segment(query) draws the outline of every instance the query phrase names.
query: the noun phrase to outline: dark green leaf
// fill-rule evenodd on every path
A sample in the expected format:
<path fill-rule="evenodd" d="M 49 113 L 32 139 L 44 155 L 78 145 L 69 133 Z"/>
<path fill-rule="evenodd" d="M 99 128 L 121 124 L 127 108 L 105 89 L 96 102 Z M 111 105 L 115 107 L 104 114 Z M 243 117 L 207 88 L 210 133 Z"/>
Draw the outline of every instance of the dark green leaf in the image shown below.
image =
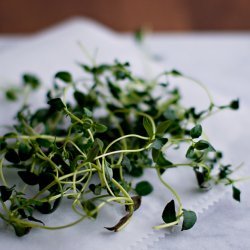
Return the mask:
<path fill-rule="evenodd" d="M 8 149 L 5 155 L 5 159 L 9 161 L 10 162 L 15 163 L 13 164 L 18 164 L 20 161 L 19 157 L 15 150 L 13 149 Z"/>
<path fill-rule="evenodd" d="M 101 187 L 100 185 L 91 184 L 90 183 L 89 188 L 95 195 L 100 195 L 101 193 L 102 188 Z"/>
<path fill-rule="evenodd" d="M 171 200 L 165 207 L 162 214 L 162 218 L 165 223 L 169 223 L 173 222 L 177 220 L 175 208 L 175 204 L 174 200 Z"/>
<path fill-rule="evenodd" d="M 168 139 L 166 138 L 159 138 L 155 139 L 155 140 L 152 145 L 152 147 L 158 150 L 160 150 L 168 141 Z"/>
<path fill-rule="evenodd" d="M 153 130 L 152 125 L 150 121 L 147 117 L 143 117 L 143 125 L 145 129 L 146 130 L 148 135 L 149 135 L 150 138 L 152 138 L 153 134 Z"/>
<path fill-rule="evenodd" d="M 190 134 L 193 139 L 196 138 L 200 137 L 202 133 L 202 126 L 199 124 L 197 125 L 190 130 Z"/>
<path fill-rule="evenodd" d="M 135 188 L 135 192 L 136 191 L 138 195 L 143 196 L 145 196 L 149 194 L 153 191 L 153 186 L 147 181 L 142 181 L 138 183 L 137 184 Z"/>
<path fill-rule="evenodd" d="M 34 185 L 38 184 L 38 176 L 35 174 L 31 172 L 27 171 L 18 171 L 18 174 L 23 181 L 25 183 L 29 185 Z"/>
<path fill-rule="evenodd" d="M 0 151 L 5 149 L 7 147 L 7 143 L 3 140 L 0 140 Z"/>
<path fill-rule="evenodd" d="M 30 221 L 32 221 L 40 223 L 44 225 L 45 225 L 42 221 L 37 219 L 32 216 L 28 216 L 27 219 Z"/>
<path fill-rule="evenodd" d="M 179 76 L 183 76 L 181 75 L 183 74 L 178 71 L 174 69 L 170 72 L 172 74 L 170 75 Z"/>
<path fill-rule="evenodd" d="M 49 140 L 41 138 L 37 138 L 39 139 L 36 139 L 36 141 L 39 145 L 40 147 L 49 148 L 51 146 L 51 142 Z"/>
<path fill-rule="evenodd" d="M 240 198 L 241 192 L 239 189 L 234 186 L 232 186 L 233 193 L 233 197 L 235 200 L 240 202 Z"/>
<path fill-rule="evenodd" d="M 31 229 L 31 227 L 29 227 L 21 225 L 15 223 L 14 225 L 14 223 L 10 225 L 14 226 L 13 227 L 15 231 L 15 234 L 19 237 L 21 237 L 29 233 Z"/>
<path fill-rule="evenodd" d="M 61 111 L 66 107 L 60 98 L 55 98 L 50 100 L 49 99 L 48 103 L 50 106 L 52 110 L 57 111 Z"/>
<path fill-rule="evenodd" d="M 38 88 L 40 84 L 40 80 L 34 75 L 28 74 L 24 74 L 23 77 L 23 81 L 25 85 L 30 85 L 32 89 L 36 89 Z"/>
<path fill-rule="evenodd" d="M 195 149 L 200 150 L 208 149 L 210 151 L 215 151 L 215 150 L 211 145 L 210 143 L 204 140 L 200 140 L 195 144 L 194 148 L 195 146 Z"/>
<path fill-rule="evenodd" d="M 6 91 L 5 94 L 7 100 L 12 101 L 16 101 L 18 99 L 17 94 L 18 93 L 14 90 L 10 89 Z"/>
<path fill-rule="evenodd" d="M 9 188 L 5 186 L 0 186 L 1 200 L 4 202 L 8 200 L 9 200 L 10 196 L 11 197 L 13 190 L 13 188 Z"/>
<path fill-rule="evenodd" d="M 197 158 L 196 157 L 195 150 L 193 146 L 190 146 L 187 151 L 186 154 L 186 158 L 191 159 Z"/>
<path fill-rule="evenodd" d="M 159 166 L 169 166 L 173 165 L 173 163 L 166 159 L 163 154 L 161 150 L 158 150 L 154 148 L 152 149 L 152 153 L 153 161 Z"/>
<path fill-rule="evenodd" d="M 44 202 L 40 204 L 35 206 L 35 207 L 40 213 L 45 214 L 50 214 L 54 212 L 59 206 L 61 202 L 62 198 L 61 197 L 57 199 L 54 202 L 53 206 L 48 202 Z"/>
<path fill-rule="evenodd" d="M 97 216 L 97 212 L 94 212 L 95 208 L 96 210 L 96 205 L 92 202 L 88 200 L 82 203 L 83 208 L 87 215 L 93 218 L 96 218 Z"/>
<path fill-rule="evenodd" d="M 230 104 L 231 105 L 229 105 L 231 109 L 236 110 L 240 109 L 239 108 L 239 99 L 235 99 L 237 100 L 233 100 Z"/>
<path fill-rule="evenodd" d="M 25 161 L 31 158 L 32 154 L 32 150 L 31 149 L 28 145 L 24 143 L 20 143 L 18 149 L 18 154 L 21 161 Z"/>
<path fill-rule="evenodd" d="M 196 222 L 197 221 L 197 217 L 195 213 L 195 212 L 188 210 L 183 209 L 183 218 L 182 231 L 184 230 L 188 230 L 192 228 Z"/>
<path fill-rule="evenodd" d="M 57 78 L 61 80 L 66 83 L 68 83 L 72 82 L 72 77 L 70 73 L 65 71 L 61 71 L 61 72 L 56 73 L 55 78 Z"/>

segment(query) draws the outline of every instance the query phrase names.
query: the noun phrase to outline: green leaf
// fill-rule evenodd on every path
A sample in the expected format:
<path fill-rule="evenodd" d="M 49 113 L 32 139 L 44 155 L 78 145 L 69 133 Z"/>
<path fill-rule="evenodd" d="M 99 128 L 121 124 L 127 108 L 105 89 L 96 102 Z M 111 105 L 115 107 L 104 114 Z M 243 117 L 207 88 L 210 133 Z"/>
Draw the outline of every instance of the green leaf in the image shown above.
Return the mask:
<path fill-rule="evenodd" d="M 66 107 L 60 98 L 55 98 L 53 99 L 52 99 L 47 102 L 50 106 L 52 110 L 57 111 L 61 111 Z"/>
<path fill-rule="evenodd" d="M 19 157 L 15 150 L 13 149 L 8 149 L 5 155 L 5 158 L 6 160 L 15 164 L 18 164 L 20 161 Z"/>
<path fill-rule="evenodd" d="M 147 181 L 142 181 L 138 183 L 137 184 L 135 188 L 135 192 L 136 191 L 138 195 L 143 196 L 145 196 L 149 194 L 153 191 L 153 186 Z"/>
<path fill-rule="evenodd" d="M 187 151 L 186 154 L 186 158 L 191 159 L 195 159 L 196 157 L 195 150 L 193 146 L 190 146 Z"/>
<path fill-rule="evenodd" d="M 155 139 L 152 145 L 152 147 L 158 150 L 160 150 L 168 141 L 168 139 L 166 138 L 158 138 L 156 139 Z"/>
<path fill-rule="evenodd" d="M 24 143 L 20 143 L 18 149 L 18 154 L 21 161 L 25 161 L 31 158 L 32 154 L 32 150 L 31 149 L 28 145 Z"/>
<path fill-rule="evenodd" d="M 239 108 L 239 99 L 235 99 L 237 100 L 233 100 L 230 104 L 229 107 L 234 110 L 238 110 Z"/>
<path fill-rule="evenodd" d="M 9 89 L 5 92 L 5 96 L 7 100 L 12 101 L 16 101 L 18 99 L 17 94 L 17 92 L 15 90 Z"/>
<path fill-rule="evenodd" d="M 200 140 L 195 144 L 194 148 L 195 146 L 195 149 L 200 150 L 204 150 L 206 149 L 210 151 L 215 151 L 215 150 L 211 145 L 210 143 L 204 140 Z"/>
<path fill-rule="evenodd" d="M 152 125 L 150 121 L 147 117 L 143 117 L 143 125 L 145 129 L 146 130 L 148 135 L 149 135 L 150 138 L 152 138 L 154 133 L 153 134 L 153 130 Z"/>
<path fill-rule="evenodd" d="M 96 218 L 97 216 L 97 212 L 93 213 L 94 212 L 92 211 L 96 209 L 96 205 L 92 202 L 88 200 L 86 201 L 85 201 L 81 203 L 83 208 L 83 209 L 89 217 Z"/>
<path fill-rule="evenodd" d="M 171 200 L 165 207 L 162 214 L 162 218 L 164 222 L 168 224 L 169 223 L 173 222 L 177 220 L 175 208 L 175 204 L 174 200 Z"/>
<path fill-rule="evenodd" d="M 89 189 L 94 193 L 92 194 L 99 195 L 101 194 L 101 191 L 102 189 L 100 185 L 90 184 L 89 187 Z"/>
<path fill-rule="evenodd" d="M 154 148 L 152 149 L 152 153 L 153 161 L 159 166 L 169 166 L 173 165 L 173 163 L 166 159 L 163 154 L 161 150 L 158 150 Z"/>
<path fill-rule="evenodd" d="M 195 212 L 188 210 L 183 209 L 183 218 L 182 231 L 184 230 L 188 230 L 192 228 L 196 222 L 197 221 L 197 217 L 195 213 Z"/>
<path fill-rule="evenodd" d="M 111 180 L 113 177 L 113 172 L 112 168 L 111 168 L 109 163 L 106 161 L 104 162 L 105 166 L 104 171 L 105 169 L 105 175 L 108 181 L 112 181 Z"/>
<path fill-rule="evenodd" d="M 170 73 L 172 74 L 170 75 L 177 76 L 182 76 L 182 73 L 178 71 L 175 69 L 173 69 Z"/>
<path fill-rule="evenodd" d="M 72 77 L 70 73 L 65 71 L 61 71 L 61 72 L 56 73 L 55 78 L 59 79 L 66 83 L 68 83 L 72 82 Z"/>
<path fill-rule="evenodd" d="M 157 134 L 163 134 L 170 128 L 173 123 L 173 121 L 169 120 L 162 122 L 158 124 L 156 131 Z"/>
<path fill-rule="evenodd" d="M 0 151 L 4 150 L 7 146 L 7 143 L 2 139 L 0 139 Z"/>
<path fill-rule="evenodd" d="M 86 163 L 87 162 L 92 162 L 94 159 L 98 154 L 100 152 L 100 148 L 99 144 L 95 139 L 95 141 L 93 145 L 89 151 L 87 155 Z"/>
<path fill-rule="evenodd" d="M 29 185 L 35 185 L 39 183 L 39 179 L 37 175 L 31 172 L 27 171 L 18 171 L 18 174 L 23 181 L 25 183 Z"/>
<path fill-rule="evenodd" d="M 234 186 L 232 186 L 233 196 L 233 197 L 235 200 L 240 202 L 240 198 L 241 192 L 239 189 Z"/>
<path fill-rule="evenodd" d="M 119 100 L 120 98 L 121 89 L 110 81 L 111 80 L 107 80 L 108 84 L 108 86 L 109 90 L 113 97 Z"/>
<path fill-rule="evenodd" d="M 37 204 L 35 207 L 37 210 L 38 211 L 43 214 L 50 214 L 54 212 L 59 206 L 61 202 L 62 198 L 61 197 L 57 199 L 54 202 L 53 206 L 48 202 L 44 202 L 40 204 Z"/>
<path fill-rule="evenodd" d="M 102 133 L 106 132 L 108 128 L 106 128 L 108 127 L 102 124 L 96 123 L 95 122 L 94 127 L 96 131 L 96 132 L 101 133 Z"/>
<path fill-rule="evenodd" d="M 9 199 L 11 196 L 13 191 L 13 187 L 11 188 L 9 188 L 5 186 L 0 186 L 1 200 L 4 202 L 8 200 L 9 200 Z"/>
<path fill-rule="evenodd" d="M 16 223 L 12 223 L 11 225 L 12 225 L 15 231 L 16 236 L 21 237 L 29 233 L 31 229 L 31 227 L 24 226 Z"/>
<path fill-rule="evenodd" d="M 23 78 L 24 85 L 30 85 L 32 89 L 37 89 L 40 85 L 40 81 L 35 75 L 29 74 L 24 74 L 22 78 Z"/>
<path fill-rule="evenodd" d="M 49 148 L 51 146 L 51 142 L 49 140 L 41 138 L 37 138 L 36 141 L 39 145 L 40 147 Z"/>
<path fill-rule="evenodd" d="M 193 139 L 198 138 L 201 136 L 202 132 L 202 126 L 199 124 L 198 124 L 190 130 L 190 134 Z"/>

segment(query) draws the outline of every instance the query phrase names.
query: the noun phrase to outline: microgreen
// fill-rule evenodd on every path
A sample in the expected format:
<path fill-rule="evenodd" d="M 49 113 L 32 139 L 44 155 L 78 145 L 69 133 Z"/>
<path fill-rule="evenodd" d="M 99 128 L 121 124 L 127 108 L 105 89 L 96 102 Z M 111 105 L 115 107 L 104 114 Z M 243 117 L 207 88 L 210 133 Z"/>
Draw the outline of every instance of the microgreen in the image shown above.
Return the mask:
<path fill-rule="evenodd" d="M 167 203 L 162 213 L 163 224 L 154 228 L 158 229 L 175 226 L 182 221 L 182 230 L 187 230 L 193 227 L 197 219 L 195 212 L 183 208 L 180 195 L 165 181 L 169 168 L 187 166 L 193 171 L 199 188 L 205 191 L 220 183 L 232 186 L 233 198 L 240 202 L 240 190 L 234 186 L 235 182 L 231 177 L 233 166 L 223 163 L 223 154 L 215 149 L 203 133 L 202 122 L 214 113 L 228 108 L 235 110 L 239 108 L 239 100 L 233 100 L 229 104 L 221 106 L 215 105 L 211 95 L 204 85 L 196 81 L 206 92 L 210 102 L 207 109 L 197 112 L 197 107 L 186 107 L 181 104 L 181 92 L 176 88 L 171 88 L 171 82 L 164 82 L 160 77 L 170 77 L 186 78 L 177 70 L 167 71 L 151 81 L 134 76 L 131 72 L 129 63 L 116 61 L 112 64 L 90 65 L 80 64 L 84 78 L 92 79 L 90 83 L 75 81 L 70 72 L 64 71 L 57 72 L 54 76 L 52 87 L 47 93 L 47 103 L 44 107 L 34 111 L 29 109 L 27 92 L 38 88 L 42 84 L 36 76 L 24 73 L 22 80 L 24 88 L 10 88 L 4 92 L 7 99 L 14 101 L 21 98 L 24 93 L 24 102 L 15 118 L 15 124 L 10 132 L 0 137 L 0 197 L 1 207 L 0 218 L 12 227 L 18 237 L 30 232 L 32 228 L 52 229 L 69 227 L 87 218 L 97 219 L 101 207 L 114 203 L 125 208 L 125 213 L 115 225 L 106 229 L 116 232 L 125 227 L 143 202 L 142 196 L 150 195 L 155 189 L 149 181 L 136 181 L 136 177 L 141 177 L 147 169 L 154 169 L 161 183 L 171 192 L 173 199 Z M 71 202 L 72 211 L 80 217 L 74 222 L 56 227 L 50 227 L 43 224 L 39 217 L 39 213 L 46 214 L 54 213 L 60 206 L 64 198 Z M 168 153 L 169 148 L 179 149 L 182 144 L 186 145 L 186 162 L 179 162 L 169 158 Z M 10 186 L 7 168 L 16 173 L 17 185 Z M 155 97 L 154 91 L 159 87 L 169 96 L 162 95 Z M 141 42 L 143 34 L 138 32 L 137 40 Z M 66 99 L 72 93 L 72 100 Z M 96 115 L 101 110 L 103 111 L 101 116 Z M 65 84 L 58 84 L 61 80 Z M 81 90 L 84 85 L 85 92 Z"/>

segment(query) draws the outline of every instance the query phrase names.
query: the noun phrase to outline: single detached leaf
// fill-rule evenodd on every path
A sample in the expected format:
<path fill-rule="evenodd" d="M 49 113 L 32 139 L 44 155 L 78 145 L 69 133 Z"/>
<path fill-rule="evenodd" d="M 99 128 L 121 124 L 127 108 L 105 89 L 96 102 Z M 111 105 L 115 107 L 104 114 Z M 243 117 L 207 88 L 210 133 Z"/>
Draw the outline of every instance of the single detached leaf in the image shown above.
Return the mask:
<path fill-rule="evenodd" d="M 202 126 L 199 124 L 197 125 L 190 130 L 190 134 L 193 139 L 195 138 L 199 138 L 201 136 L 202 132 Z"/>
<path fill-rule="evenodd" d="M 126 224 L 132 215 L 133 214 L 128 213 L 128 214 L 121 218 L 120 220 L 115 226 L 111 227 L 105 227 L 107 230 L 111 231 L 118 232 L 119 229 Z"/>
<path fill-rule="evenodd" d="M 188 230 L 192 228 L 196 222 L 197 221 L 197 217 L 195 212 L 188 210 L 183 209 L 183 218 L 182 231 L 184 230 Z"/>
<path fill-rule="evenodd" d="M 239 189 L 234 186 L 232 186 L 233 193 L 233 197 L 235 200 L 240 202 L 240 198 L 241 192 Z"/>
<path fill-rule="evenodd" d="M 50 106 L 52 110 L 58 111 L 62 111 L 65 107 L 65 106 L 61 99 L 59 98 L 55 98 L 50 100 L 49 99 L 48 103 Z"/>
<path fill-rule="evenodd" d="M 29 185 L 34 185 L 38 184 L 38 181 L 39 179 L 37 175 L 31 172 L 27 171 L 18 171 L 18 174 L 23 181 L 25 183 Z"/>
<path fill-rule="evenodd" d="M 231 105 L 229 105 L 231 109 L 236 110 L 240 109 L 239 108 L 239 99 L 235 99 L 237 100 L 233 100 L 230 104 Z"/>
<path fill-rule="evenodd" d="M 18 99 L 16 91 L 11 89 L 9 89 L 5 92 L 5 96 L 7 100 L 12 101 L 16 101 Z"/>
<path fill-rule="evenodd" d="M 10 162 L 15 163 L 13 164 L 18 164 L 20 161 L 19 157 L 17 153 L 14 149 L 8 149 L 5 155 L 5 159 L 9 161 Z"/>
<path fill-rule="evenodd" d="M 146 130 L 148 135 L 149 135 L 150 139 L 153 135 L 153 130 L 152 125 L 150 121 L 147 117 L 143 117 L 143 125 L 145 129 Z"/>
<path fill-rule="evenodd" d="M 142 181 L 138 183 L 137 184 L 135 188 L 135 192 L 136 191 L 138 195 L 143 196 L 145 196 L 149 194 L 153 191 L 153 186 L 147 181 Z"/>
<path fill-rule="evenodd" d="M 177 220 L 175 208 L 175 204 L 174 200 L 171 200 L 165 207 L 162 214 L 162 218 L 165 223 L 169 223 L 173 222 Z"/>
<path fill-rule="evenodd" d="M 24 85 L 30 85 L 32 89 L 37 89 L 40 85 L 40 81 L 35 75 L 29 74 L 24 74 L 22 78 L 23 78 Z"/>
<path fill-rule="evenodd" d="M 61 72 L 56 73 L 55 78 L 57 78 L 61 80 L 66 83 L 68 83 L 72 82 L 72 77 L 70 73 L 65 71 L 61 71 Z"/>

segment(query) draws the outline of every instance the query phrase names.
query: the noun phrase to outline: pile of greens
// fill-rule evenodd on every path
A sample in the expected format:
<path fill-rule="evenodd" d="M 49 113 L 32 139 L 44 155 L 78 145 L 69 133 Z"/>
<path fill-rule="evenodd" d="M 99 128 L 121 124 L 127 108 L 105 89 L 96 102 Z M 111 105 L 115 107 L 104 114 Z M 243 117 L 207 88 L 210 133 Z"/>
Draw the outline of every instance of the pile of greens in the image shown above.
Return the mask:
<path fill-rule="evenodd" d="M 199 82 L 193 80 L 194 84 L 198 84 L 207 92 L 210 103 L 207 109 L 199 111 L 194 107 L 184 107 L 181 103 L 181 92 L 169 84 L 169 78 L 188 78 L 175 70 L 164 72 L 152 80 L 146 80 L 131 74 L 129 63 L 121 63 L 115 60 L 114 64 L 104 64 L 91 66 L 83 64 L 80 65 L 83 70 L 83 79 L 75 80 L 69 72 L 58 72 L 54 77 L 53 88 L 47 92 L 47 106 L 32 113 L 26 101 L 16 115 L 13 129 L 8 133 L 0 137 L 0 201 L 1 207 L 0 218 L 13 228 L 17 236 L 22 236 L 28 233 L 32 228 L 59 229 L 75 225 L 87 218 L 97 218 L 100 208 L 113 202 L 124 207 L 124 216 L 114 227 L 106 227 L 111 231 L 119 231 L 129 223 L 135 210 L 140 209 L 141 197 L 150 194 L 153 190 L 152 184 L 147 181 L 142 181 L 133 186 L 134 178 L 141 177 L 147 168 L 155 169 L 160 181 L 173 195 L 173 199 L 167 203 L 162 213 L 163 224 L 155 227 L 155 229 L 166 228 L 182 223 L 182 230 L 191 229 L 197 220 L 195 212 L 183 208 L 180 197 L 174 189 L 165 181 L 168 169 L 183 166 L 189 167 L 196 177 L 198 186 L 201 190 L 208 190 L 214 185 L 220 183 L 232 186 L 234 199 L 240 201 L 240 192 L 233 184 L 238 180 L 233 180 L 230 176 L 233 171 L 231 165 L 222 164 L 222 153 L 214 149 L 210 142 L 204 139 L 201 122 L 214 113 L 227 108 L 237 110 L 239 106 L 239 100 L 234 100 L 227 105 L 221 106 L 216 105 L 207 89 Z M 80 218 L 69 224 L 55 227 L 47 226 L 39 219 L 39 213 L 48 214 L 55 212 L 66 199 L 71 202 L 72 210 Z M 35 75 L 25 74 L 23 78 L 24 89 L 13 88 L 5 91 L 6 98 L 13 101 L 20 98 L 19 93 L 25 89 L 36 90 L 40 85 L 40 81 Z M 178 150 L 181 144 L 187 144 L 188 148 L 185 155 L 187 161 L 179 163 L 166 158 L 166 152 L 170 149 Z M 13 184 L 9 179 L 10 173 L 16 177 Z"/>

